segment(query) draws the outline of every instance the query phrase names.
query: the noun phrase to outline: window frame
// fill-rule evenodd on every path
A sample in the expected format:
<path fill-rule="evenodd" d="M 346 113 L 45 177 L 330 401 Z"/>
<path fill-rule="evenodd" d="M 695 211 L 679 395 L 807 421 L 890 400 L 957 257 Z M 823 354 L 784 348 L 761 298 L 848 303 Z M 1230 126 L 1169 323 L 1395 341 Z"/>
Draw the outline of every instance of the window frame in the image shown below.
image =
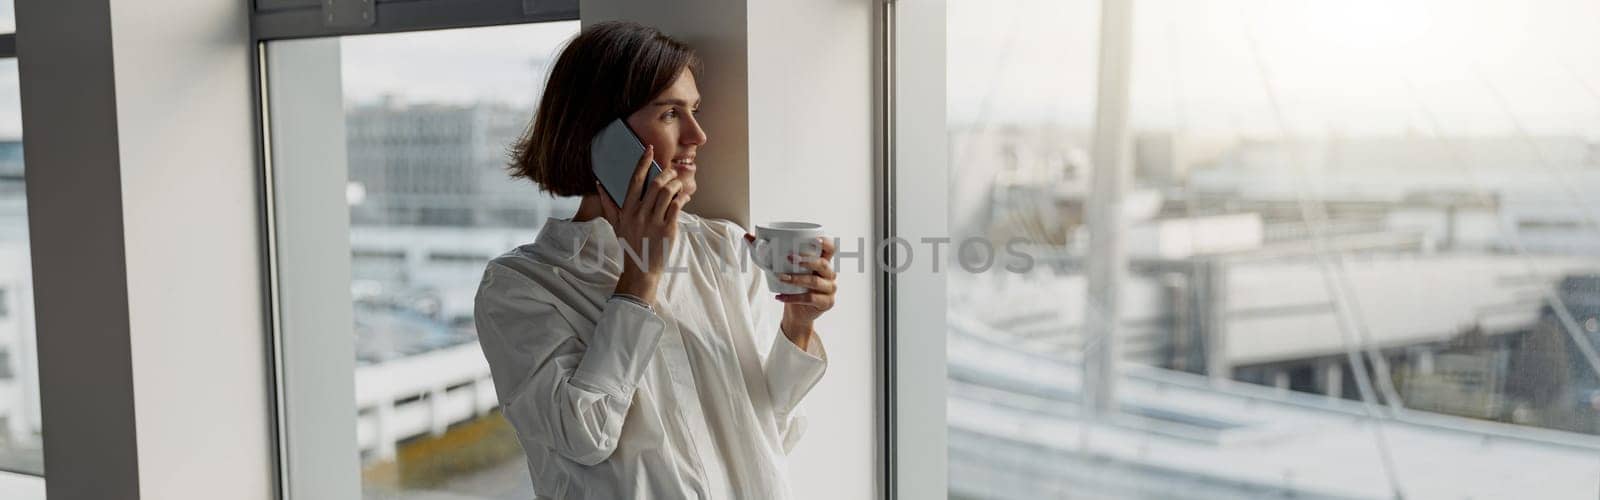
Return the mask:
<path fill-rule="evenodd" d="M 578 0 L 322 0 L 255 0 L 250 22 L 251 41 L 256 44 L 268 41 L 301 38 L 337 37 L 349 35 L 376 34 L 529 23 L 578 20 Z M 372 14 L 368 21 L 351 24 L 330 22 L 334 11 L 343 12 L 367 10 Z"/>
<path fill-rule="evenodd" d="M 883 66 L 881 125 L 883 155 L 876 204 L 879 242 L 948 236 L 949 177 L 946 123 L 946 1 L 940 0 L 909 2 L 885 0 L 881 38 Z M 879 279 L 880 353 L 881 429 L 883 496 L 888 499 L 947 498 L 946 336 L 948 327 L 945 315 L 926 312 L 946 310 L 946 278 L 929 267 L 913 265 L 909 253 L 905 272 L 890 272 L 901 265 L 898 245 L 878 244 L 874 249 L 882 253 Z M 899 165 L 915 166 L 913 175 L 900 175 Z M 910 332 L 902 342 L 901 332 Z M 901 385 L 898 380 L 916 381 Z"/>
<path fill-rule="evenodd" d="M 280 273 L 294 264 L 281 261 L 275 183 L 271 154 L 270 72 L 266 44 L 271 41 L 579 20 L 578 0 L 376 0 L 370 7 L 374 19 L 365 25 L 334 25 L 325 18 L 331 9 L 352 8 L 356 0 L 255 0 L 251 13 L 252 78 L 260 190 L 262 275 L 270 356 L 275 476 L 278 481 L 277 497 L 312 496 L 340 487 L 322 482 L 334 478 L 308 479 L 289 474 L 291 463 L 328 455 L 329 442 L 310 439 L 302 429 L 330 419 L 351 420 L 337 408 L 306 408 L 285 385 L 285 358 L 297 355 L 284 349 L 285 333 Z M 873 7 L 878 23 L 874 23 L 874 121 L 880 149 L 874 172 L 874 237 L 884 242 L 908 230 L 924 235 L 943 235 L 946 222 L 942 217 L 899 219 L 898 214 L 943 214 L 948 170 L 935 168 L 937 175 L 896 176 L 896 165 L 944 165 L 944 39 L 945 1 L 911 3 L 877 0 Z M 884 265 L 872 279 L 881 291 L 874 296 L 874 323 L 877 327 L 875 362 L 878 498 L 943 497 L 946 488 L 944 316 L 919 314 L 919 310 L 943 310 L 945 287 L 943 278 L 931 272 L 890 273 Z M 937 341 L 897 342 L 898 330 L 938 332 Z M 902 151 L 894 146 L 901 143 L 927 146 Z M 902 388 L 896 380 L 918 380 Z M 915 308 L 897 307 L 904 298 Z M 902 432 L 917 439 L 896 439 Z"/>
<path fill-rule="evenodd" d="M 279 242 L 286 236 L 309 239 L 319 255 L 331 251 L 348 253 L 348 218 L 319 223 L 308 233 L 285 234 L 279 230 L 279 202 L 286 194 L 298 200 L 327 203 L 322 196 L 307 200 L 293 192 L 281 192 L 275 187 L 280 178 L 273 168 L 272 95 L 274 85 L 295 83 L 273 81 L 268 42 L 302 39 L 329 39 L 349 36 L 578 20 L 578 0 L 378 0 L 374 6 L 365 0 L 327 0 L 322 4 L 300 0 L 255 0 L 250 13 L 252 120 L 255 136 L 262 292 L 268 359 L 269 408 L 272 413 L 272 464 L 276 499 L 360 496 L 360 472 L 349 468 L 357 462 L 353 380 L 354 355 L 352 339 L 315 339 L 315 329 L 285 327 L 294 320 L 283 314 L 284 296 L 310 297 L 348 289 L 348 282 L 332 290 L 312 273 L 326 271 L 304 256 L 284 255 Z M 362 26 L 334 25 L 326 15 L 328 9 L 359 7 L 364 3 L 374 20 Z M 313 311 L 310 323 L 348 313 L 351 307 L 346 299 L 340 306 Z M 314 380 L 320 375 L 351 380 L 310 391 L 311 382 L 292 382 L 294 376 Z M 342 168 L 298 181 L 302 185 L 346 172 Z M 284 282 L 285 271 L 316 268 L 316 272 L 292 271 L 300 281 Z M 285 363 L 295 366 L 292 377 Z"/>

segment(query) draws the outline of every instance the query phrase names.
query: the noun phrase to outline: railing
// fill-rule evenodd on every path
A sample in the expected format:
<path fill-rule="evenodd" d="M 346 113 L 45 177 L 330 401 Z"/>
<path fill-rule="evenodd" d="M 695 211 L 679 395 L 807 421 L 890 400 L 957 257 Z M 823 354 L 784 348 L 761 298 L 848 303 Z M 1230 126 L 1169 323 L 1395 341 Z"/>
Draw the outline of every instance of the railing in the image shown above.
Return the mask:
<path fill-rule="evenodd" d="M 393 460 L 398 441 L 426 434 L 436 436 L 444 435 L 450 425 L 483 416 L 496 407 L 497 398 L 489 368 L 477 342 L 463 344 L 377 364 L 357 367 L 355 375 L 357 418 L 357 438 L 360 449 L 381 460 Z"/>
<path fill-rule="evenodd" d="M 1385 221 L 1379 219 L 1329 220 L 1321 229 L 1321 235 L 1331 237 L 1380 233 L 1386 230 Z M 1279 222 L 1264 225 L 1264 238 L 1267 243 L 1307 241 L 1312 238 L 1312 231 L 1310 226 L 1302 222 Z"/>

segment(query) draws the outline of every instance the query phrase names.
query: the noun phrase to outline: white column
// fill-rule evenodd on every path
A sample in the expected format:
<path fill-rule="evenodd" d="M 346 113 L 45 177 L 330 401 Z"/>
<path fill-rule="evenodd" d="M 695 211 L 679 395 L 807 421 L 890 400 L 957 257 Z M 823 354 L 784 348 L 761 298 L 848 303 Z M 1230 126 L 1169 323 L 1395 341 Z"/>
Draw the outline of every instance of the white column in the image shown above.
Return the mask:
<path fill-rule="evenodd" d="M 1425 375 L 1430 375 L 1434 373 L 1435 369 L 1435 357 L 1434 352 L 1430 349 L 1416 349 L 1415 371 L 1420 374 Z"/>
<path fill-rule="evenodd" d="M 1338 361 L 1328 361 L 1324 368 L 1323 375 L 1325 384 L 1324 389 L 1324 393 L 1331 399 L 1338 399 L 1342 398 L 1343 388 L 1343 372 L 1342 363 Z"/>
<path fill-rule="evenodd" d="M 395 431 L 394 399 L 386 397 L 373 411 L 375 426 L 375 437 L 376 455 L 380 460 L 392 461 L 396 458 L 398 437 Z"/>
<path fill-rule="evenodd" d="M 489 383 L 488 379 L 480 378 L 475 380 L 462 390 L 468 392 L 471 398 L 473 415 L 477 417 L 485 416 L 494 404 L 492 398 L 485 398 L 484 393 L 483 386 Z"/>
<path fill-rule="evenodd" d="M 451 423 L 446 411 L 446 397 L 447 393 L 444 388 L 440 387 L 429 391 L 427 397 L 429 402 L 430 418 L 430 425 L 429 430 L 432 437 L 443 436 Z"/>
<path fill-rule="evenodd" d="M 1132 0 L 1103 0 L 1101 10 L 1098 92 L 1092 159 L 1091 187 L 1086 210 L 1089 238 L 1087 261 L 1087 293 L 1084 336 L 1084 382 L 1085 402 L 1090 411 L 1097 414 L 1115 411 L 1120 351 L 1120 296 L 1128 261 L 1123 242 L 1123 198 L 1130 180 L 1127 157 L 1129 84 L 1132 52 Z"/>
<path fill-rule="evenodd" d="M 214 498 L 222 490 L 239 499 L 272 497 L 275 483 L 266 341 L 259 217 L 257 143 L 250 69 L 254 63 L 248 31 L 248 5 L 210 0 L 157 0 L 112 3 L 125 230 L 142 497 L 154 499 Z"/>
<path fill-rule="evenodd" d="M 94 1 L 17 3 L 20 67 L 35 278 L 48 492 L 52 500 L 85 498 L 266 499 L 276 495 L 260 255 L 257 169 L 247 3 L 209 0 L 155 0 L 117 3 Z"/>
<path fill-rule="evenodd" d="M 1205 365 L 1208 378 L 1214 385 L 1233 379 L 1233 363 L 1228 353 L 1229 309 L 1229 267 L 1225 259 L 1208 259 L 1200 269 L 1202 288 L 1200 294 L 1205 300 L 1199 304 L 1203 328 L 1202 333 Z"/>

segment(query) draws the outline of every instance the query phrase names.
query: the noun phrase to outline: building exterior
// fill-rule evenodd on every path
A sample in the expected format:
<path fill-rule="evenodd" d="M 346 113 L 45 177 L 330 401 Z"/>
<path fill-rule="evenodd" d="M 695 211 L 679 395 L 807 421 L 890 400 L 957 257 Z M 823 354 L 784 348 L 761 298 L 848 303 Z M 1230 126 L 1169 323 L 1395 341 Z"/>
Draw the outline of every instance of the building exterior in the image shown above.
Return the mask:
<path fill-rule="evenodd" d="M 42 471 L 42 461 L 38 460 L 38 452 L 42 447 L 41 437 L 42 425 L 40 409 L 35 326 L 33 316 L 32 269 L 28 243 L 28 227 L 25 192 L 23 188 L 21 146 L 18 140 L 0 140 L 0 467 L 28 471 Z"/>
<path fill-rule="evenodd" d="M 1044 498 L 1174 498 L 1197 499 L 1277 498 L 1339 499 L 1432 498 L 1587 498 L 1600 488 L 1600 437 L 1420 412 L 1376 414 L 1361 402 L 1322 397 L 1145 366 L 1127 366 L 1121 373 L 1119 413 L 1086 419 L 1081 398 L 1081 364 L 1073 354 L 1040 352 L 1026 347 L 1028 339 L 987 327 L 954 312 L 950 318 L 949 474 L 951 498 L 1029 499 Z"/>
<path fill-rule="evenodd" d="M 407 105 L 391 99 L 371 104 L 354 105 L 346 114 L 352 225 L 474 226 L 533 227 L 559 212 L 560 203 L 541 193 L 528 181 L 510 178 L 506 171 L 511 145 L 522 134 L 533 113 L 528 109 L 485 103 L 466 105 L 436 104 Z"/>
<path fill-rule="evenodd" d="M 1371 398 L 1417 410 L 1584 433 L 1600 434 L 1600 403 L 1583 344 L 1598 345 L 1593 277 L 1600 269 L 1600 230 L 1583 187 L 1600 185 L 1600 147 L 1576 137 L 1487 137 L 1426 140 L 1415 138 L 1336 138 L 1311 141 L 1201 141 L 1169 133 L 1145 133 L 1134 140 L 1130 169 L 1135 177 L 1123 205 L 1123 238 L 1130 261 L 1121 286 L 1119 344 L 1122 359 L 1133 364 L 1209 375 L 1215 381 L 1240 381 L 1338 399 Z M 952 276 L 952 306 L 980 325 L 1009 333 L 1024 351 L 1070 355 L 1083 350 L 1084 304 L 1090 303 L 1084 272 L 1082 211 L 1089 189 L 1081 159 L 1071 160 L 1082 134 L 1045 126 L 952 130 L 956 176 L 971 176 L 970 183 L 953 182 L 953 219 L 988 231 L 991 238 L 1025 238 L 1045 266 L 1027 275 Z M 1557 320 L 1556 304 L 1565 305 L 1576 327 Z"/>

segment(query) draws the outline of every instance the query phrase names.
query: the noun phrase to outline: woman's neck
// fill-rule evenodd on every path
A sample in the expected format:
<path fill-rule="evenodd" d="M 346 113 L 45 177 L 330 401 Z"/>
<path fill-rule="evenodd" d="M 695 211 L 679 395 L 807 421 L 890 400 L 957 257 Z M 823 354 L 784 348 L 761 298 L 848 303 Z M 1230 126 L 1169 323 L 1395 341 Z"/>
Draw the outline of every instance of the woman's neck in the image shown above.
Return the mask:
<path fill-rule="evenodd" d="M 571 221 L 578 222 L 587 221 L 596 218 L 603 217 L 604 213 L 601 201 L 598 194 L 591 194 L 583 196 L 577 211 L 572 217 Z"/>

